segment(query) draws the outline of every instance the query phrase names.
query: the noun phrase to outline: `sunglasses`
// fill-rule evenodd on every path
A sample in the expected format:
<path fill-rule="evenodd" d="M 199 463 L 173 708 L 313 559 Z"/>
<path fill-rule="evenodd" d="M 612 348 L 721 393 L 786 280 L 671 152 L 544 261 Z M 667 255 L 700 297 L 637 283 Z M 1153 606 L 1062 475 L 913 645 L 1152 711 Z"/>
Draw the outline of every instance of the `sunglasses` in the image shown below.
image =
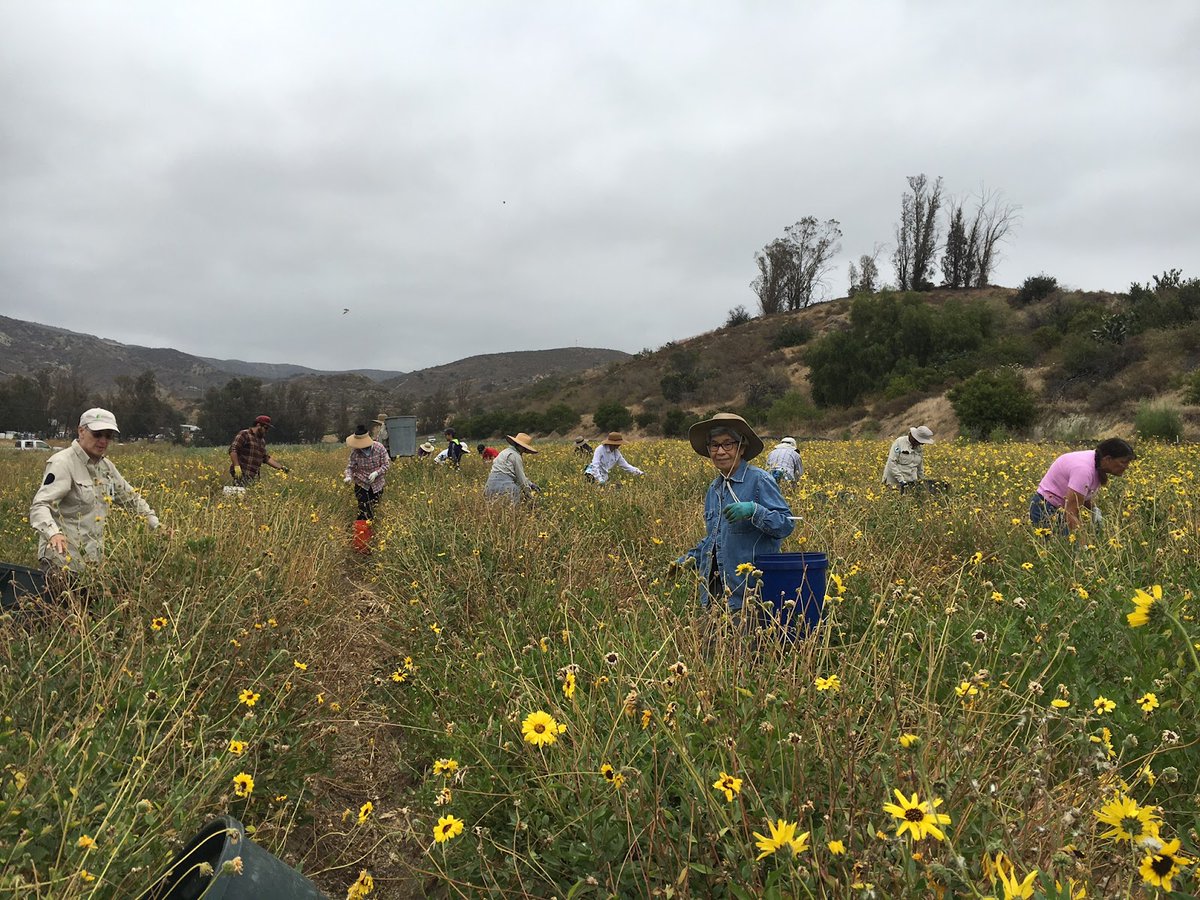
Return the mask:
<path fill-rule="evenodd" d="M 117 432 L 112 430 L 97 431 L 91 430 L 92 435 L 97 439 L 113 440 L 117 438 Z"/>

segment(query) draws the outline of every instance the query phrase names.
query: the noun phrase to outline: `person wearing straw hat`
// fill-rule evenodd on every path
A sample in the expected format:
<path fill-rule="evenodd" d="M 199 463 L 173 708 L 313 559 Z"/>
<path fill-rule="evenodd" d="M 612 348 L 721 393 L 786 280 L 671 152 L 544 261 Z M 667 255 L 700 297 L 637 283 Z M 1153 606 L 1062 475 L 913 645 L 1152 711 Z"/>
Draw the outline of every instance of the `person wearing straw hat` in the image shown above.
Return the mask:
<path fill-rule="evenodd" d="M 881 479 L 883 484 L 901 489 L 924 480 L 923 451 L 926 445 L 933 443 L 935 434 L 925 425 L 909 428 L 908 433 L 897 438 L 892 444 L 886 460 Z"/>
<path fill-rule="evenodd" d="M 352 484 L 358 505 L 357 520 L 370 521 L 374 519 L 374 507 L 382 495 L 385 483 L 385 477 L 391 462 L 388 452 L 382 444 L 371 437 L 366 426 L 359 424 L 353 434 L 347 437 L 345 443 L 351 449 L 343 480 L 347 484 Z"/>
<path fill-rule="evenodd" d="M 506 439 L 510 446 L 503 449 L 493 461 L 484 490 L 484 497 L 509 497 L 514 504 L 523 499 L 531 499 L 533 493 L 538 490 L 537 485 L 526 477 L 522 456 L 526 454 L 534 454 L 538 452 L 532 445 L 532 438 L 524 432 L 520 432 L 515 435 L 507 435 Z"/>
<path fill-rule="evenodd" d="M 574 439 L 574 452 L 584 456 L 591 456 L 594 452 L 592 446 L 581 436 L 579 436 Z"/>
<path fill-rule="evenodd" d="M 640 476 L 646 474 L 628 462 L 624 457 L 620 449 L 624 442 L 622 432 L 610 432 L 605 440 L 595 449 L 591 462 L 584 470 L 585 477 L 588 481 L 604 485 L 608 480 L 610 470 L 615 466 L 619 467 L 633 475 Z"/>
<path fill-rule="evenodd" d="M 388 452 L 390 458 L 390 451 L 389 436 L 386 424 L 386 414 L 381 412 L 372 422 L 373 427 L 370 432 L 375 441 L 380 442 Z"/>
<path fill-rule="evenodd" d="M 731 413 L 718 413 L 710 419 L 696 423 L 689 428 L 689 440 L 696 453 L 708 459 L 717 471 L 717 476 L 708 487 L 704 502 L 705 534 L 699 543 L 672 564 L 672 570 L 694 566 L 700 577 L 702 606 L 707 607 L 712 598 L 725 598 L 730 612 L 742 609 L 750 574 L 742 564 L 752 563 L 757 555 L 777 552 L 794 527 L 791 511 L 772 474 L 747 463 L 763 451 L 763 442 L 743 418 Z"/>
<path fill-rule="evenodd" d="M 797 482 L 803 472 L 803 467 L 800 455 L 796 448 L 796 442 L 793 437 L 785 436 L 768 455 L 766 461 L 766 469 L 779 481 Z"/>
<path fill-rule="evenodd" d="M 91 408 L 81 415 L 75 439 L 69 447 L 53 454 L 46 462 L 42 482 L 32 501 L 28 517 L 30 526 L 40 534 L 38 554 L 43 572 L 82 572 L 88 563 L 101 561 L 104 551 L 104 527 L 112 505 L 123 505 L 144 517 L 151 529 L 158 529 L 160 522 L 154 511 L 122 476 L 105 454 L 120 432 L 113 413 L 102 408 Z"/>
<path fill-rule="evenodd" d="M 432 442 L 427 440 L 418 446 L 416 456 L 420 459 L 426 458 L 432 456 L 435 452 L 435 446 Z"/>

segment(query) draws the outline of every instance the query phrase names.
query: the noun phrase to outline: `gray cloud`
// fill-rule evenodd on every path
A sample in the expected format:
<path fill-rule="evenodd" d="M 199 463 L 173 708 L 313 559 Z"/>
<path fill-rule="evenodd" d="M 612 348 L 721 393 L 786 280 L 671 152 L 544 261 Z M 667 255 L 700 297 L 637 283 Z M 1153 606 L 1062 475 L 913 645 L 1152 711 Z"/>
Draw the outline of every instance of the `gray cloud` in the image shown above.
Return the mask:
<path fill-rule="evenodd" d="M 318 366 L 414 369 L 478 353 L 582 344 L 636 350 L 715 327 L 737 303 L 753 308 L 754 252 L 802 215 L 839 218 L 846 234 L 829 293 L 843 294 L 845 263 L 891 238 L 907 174 L 941 175 L 953 195 L 996 189 L 1021 207 L 1022 222 L 995 275 L 1007 285 L 1043 269 L 1078 287 L 1119 290 L 1173 265 L 1195 275 L 1200 191 L 1191 172 L 1200 126 L 1192 108 L 1200 9 L 1186 0 L 1137 8 L 1124 3 L 835 3 L 822 4 L 616 3 L 589 8 L 550 2 L 463 7 L 388 3 L 7 3 L 0 11 L 0 284 L 6 314 L 137 343 L 172 346 L 193 353 Z"/>

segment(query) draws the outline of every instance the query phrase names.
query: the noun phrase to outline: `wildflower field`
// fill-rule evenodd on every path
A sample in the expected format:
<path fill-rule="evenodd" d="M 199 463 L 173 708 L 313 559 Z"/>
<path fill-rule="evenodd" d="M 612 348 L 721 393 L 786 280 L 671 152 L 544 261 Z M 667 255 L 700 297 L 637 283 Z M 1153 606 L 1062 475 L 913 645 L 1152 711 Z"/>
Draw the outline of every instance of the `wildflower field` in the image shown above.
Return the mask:
<path fill-rule="evenodd" d="M 117 446 L 111 457 L 163 518 L 157 533 L 125 512 L 109 517 L 107 563 L 87 576 L 90 600 L 4 613 L 0 628 L 0 898 L 141 897 L 185 839 L 215 813 L 242 820 L 257 843 L 306 872 L 333 898 L 495 895 L 517 897 L 1087 897 L 1195 895 L 1200 844 L 1200 628 L 1195 619 L 1200 582 L 1200 459 L 1194 447 L 1142 446 L 1130 471 L 1100 492 L 1106 525 L 1069 540 L 1035 533 L 1025 520 L 1029 496 L 1061 445 L 936 445 L 926 454 L 926 472 L 953 487 L 946 497 L 902 497 L 877 485 L 886 442 L 801 444 L 807 474 L 784 492 L 801 521 L 782 549 L 826 552 L 831 563 L 824 623 L 816 634 L 788 649 L 696 608 L 694 573 L 668 580 L 668 564 L 702 536 L 702 496 L 714 470 L 681 441 L 631 443 L 625 455 L 648 474 L 607 489 L 585 484 L 569 446 L 549 445 L 525 462 L 543 491 L 533 509 L 483 500 L 484 464 L 472 454 L 459 471 L 398 459 L 389 474 L 370 557 L 350 552 L 353 495 L 341 482 L 344 448 L 273 448 L 291 474 L 270 471 L 241 498 L 226 497 L 223 451 Z M 25 521 L 43 459 L 16 453 L 0 456 L 0 559 L 35 566 L 36 536 Z"/>

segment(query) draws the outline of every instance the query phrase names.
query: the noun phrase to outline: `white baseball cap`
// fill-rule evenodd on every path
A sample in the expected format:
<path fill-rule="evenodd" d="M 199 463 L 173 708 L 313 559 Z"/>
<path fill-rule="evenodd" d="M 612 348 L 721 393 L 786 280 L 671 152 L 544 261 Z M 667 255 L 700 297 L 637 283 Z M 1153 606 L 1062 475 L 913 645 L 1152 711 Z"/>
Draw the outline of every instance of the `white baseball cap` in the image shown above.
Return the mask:
<path fill-rule="evenodd" d="M 86 427 L 95 432 L 110 430 L 120 433 L 114 414 L 110 411 L 102 408 L 92 408 L 85 411 L 81 416 L 79 423 L 79 427 Z"/>

